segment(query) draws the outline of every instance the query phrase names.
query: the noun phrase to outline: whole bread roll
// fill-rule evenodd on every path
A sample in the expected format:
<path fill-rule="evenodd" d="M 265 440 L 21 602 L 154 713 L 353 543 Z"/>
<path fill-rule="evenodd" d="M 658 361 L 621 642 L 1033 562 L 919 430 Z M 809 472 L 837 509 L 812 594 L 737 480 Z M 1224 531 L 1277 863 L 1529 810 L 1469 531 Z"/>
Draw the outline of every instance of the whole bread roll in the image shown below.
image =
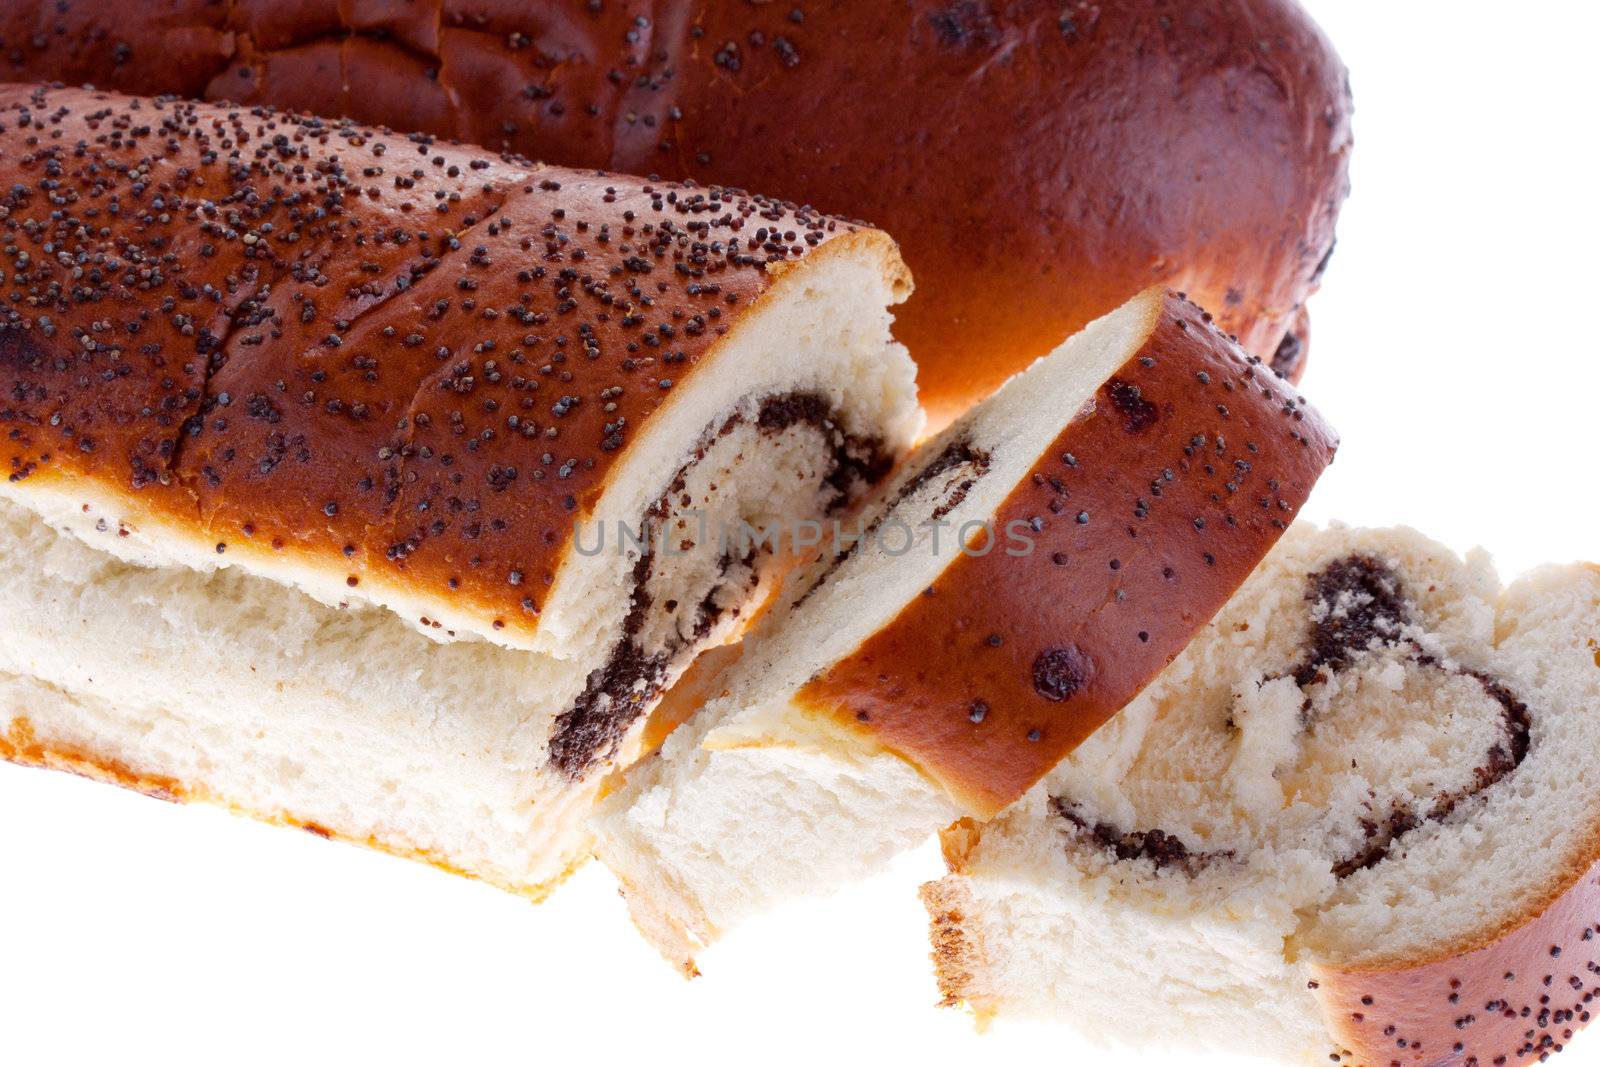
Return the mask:
<path fill-rule="evenodd" d="M 771 544 L 725 552 L 717 531 L 818 519 L 846 508 L 888 473 L 921 428 L 910 360 L 889 335 L 889 308 L 911 289 L 893 242 L 882 233 L 742 192 L 554 168 L 271 109 L 0 85 L 0 457 L 7 471 L 0 498 L 114 559 L 152 573 L 231 571 L 300 590 L 296 608 L 251 589 L 271 610 L 338 629 L 308 606 L 376 605 L 431 638 L 515 649 L 540 687 L 520 703 L 517 760 L 536 772 L 541 804 L 562 805 L 539 849 L 599 790 L 604 768 L 636 754 L 645 715 L 694 655 L 731 635 L 787 560 Z M 178 624 L 152 643 L 161 579 L 151 578 L 110 623 L 58 607 L 69 585 L 16 585 L 0 669 L 116 712 L 225 718 L 252 685 L 167 707 L 201 627 Z M 348 678 L 423 669 L 432 641 L 401 659 L 368 640 L 373 612 L 341 646 L 369 656 Z M 258 649 L 248 628 L 227 634 L 237 664 L 293 679 L 290 661 Z M 471 701 L 443 679 L 410 695 L 433 714 Z M 294 684 L 303 711 L 345 700 L 306 676 Z M 138 775 L 177 778 L 162 751 L 142 754 Z M 349 803 L 338 833 L 366 838 L 371 820 Z M 172 604 L 202 602 L 212 587 L 189 582 Z M 16 546 L 43 535 L 19 527 Z M 71 748 L 92 758 L 86 733 Z"/>
<path fill-rule="evenodd" d="M 1069 0 L 923 0 L 894 4 L 809 0 L 781 3 L 477 0 L 303 0 L 297 3 L 165 0 L 133 25 L 115 0 L 10 0 L 0 18 L 0 76 L 268 103 L 451 137 L 558 163 L 745 186 L 873 222 L 897 236 L 920 285 L 896 327 L 920 364 L 923 399 L 937 428 L 1075 330 L 1152 283 L 1186 289 L 1252 352 L 1297 377 L 1307 351 L 1304 305 L 1332 248 L 1335 216 L 1346 192 L 1351 106 L 1345 72 L 1329 43 L 1293 0 Z"/>
<path fill-rule="evenodd" d="M 1595 817 L 1600 791 L 1600 568 L 1547 566 L 1504 589 L 1484 553 L 1463 559 L 1411 530 L 1295 529 L 1198 639 L 1142 695 L 996 822 L 958 824 L 944 835 L 952 875 L 925 888 L 941 985 L 950 1002 L 967 1002 L 980 1016 L 1064 1018 L 1111 1042 L 1186 1042 L 1314 1065 L 1528 1064 L 1563 1049 L 1587 1021 L 1600 981 L 1600 844 Z"/>
<path fill-rule="evenodd" d="M 692 971 L 695 952 L 751 913 L 789 895 L 830 890 L 865 873 L 962 816 L 987 819 L 1011 804 L 1138 693 L 1230 597 L 1292 520 L 1336 448 L 1331 430 L 1289 387 L 1227 339 L 1202 310 L 1178 295 L 1153 288 L 1090 326 L 922 447 L 856 522 L 828 538 L 822 557 L 796 574 L 719 683 L 696 685 L 706 704 L 596 810 L 600 856 L 619 876 L 638 924 L 672 962 Z"/>

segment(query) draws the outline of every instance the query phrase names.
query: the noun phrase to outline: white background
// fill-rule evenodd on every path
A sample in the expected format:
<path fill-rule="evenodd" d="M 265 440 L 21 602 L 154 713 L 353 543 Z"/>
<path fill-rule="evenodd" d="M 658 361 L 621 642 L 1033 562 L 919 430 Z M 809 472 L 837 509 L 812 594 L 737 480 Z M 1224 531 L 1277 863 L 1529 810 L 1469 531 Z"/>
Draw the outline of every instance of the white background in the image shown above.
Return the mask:
<path fill-rule="evenodd" d="M 548 1064 L 618 1060 L 764 1063 L 1101 1061 L 1066 1028 L 1003 1026 L 979 1038 L 959 1013 L 936 1010 L 916 883 L 939 872 L 931 849 L 869 884 L 747 926 L 702 960 L 705 978 L 685 983 L 634 935 L 607 873 L 590 866 L 541 908 L 432 870 L 196 808 L 182 810 L 63 776 L 2 766 L 0 779 L 0 1063 L 75 1062 L 448 1061 Z M 1594 4 L 1322 0 L 1310 4 L 1350 65 L 1357 103 L 1354 191 L 1340 224 L 1340 246 L 1313 310 L 1312 360 L 1304 389 L 1344 433 L 1344 447 L 1309 508 L 1313 518 L 1415 525 L 1456 546 L 1490 545 L 1510 572 L 1543 560 L 1599 556 L 1600 368 L 1596 154 L 1600 17 Z M 1600 1035 L 1578 1038 L 1559 1062 L 1600 1064 Z M 1119 1062 L 1194 1063 L 1190 1056 L 1117 1053 Z"/>

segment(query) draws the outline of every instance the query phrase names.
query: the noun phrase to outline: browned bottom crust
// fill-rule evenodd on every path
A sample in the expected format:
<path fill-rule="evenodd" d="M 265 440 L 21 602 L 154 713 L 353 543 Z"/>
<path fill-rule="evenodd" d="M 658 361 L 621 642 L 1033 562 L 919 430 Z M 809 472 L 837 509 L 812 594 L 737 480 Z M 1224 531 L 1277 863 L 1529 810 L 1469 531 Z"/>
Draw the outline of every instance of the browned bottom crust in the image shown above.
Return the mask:
<path fill-rule="evenodd" d="M 954 1007 L 965 1004 L 971 1008 L 980 1024 L 984 1025 L 993 1014 L 993 1006 L 980 991 L 987 962 L 977 928 L 976 909 L 969 890 L 960 877 L 948 877 L 922 886 L 919 894 L 929 915 L 931 954 L 941 998 L 940 1007 Z"/>
<path fill-rule="evenodd" d="M 588 855 L 579 856 L 554 878 L 534 885 L 516 885 L 465 870 L 437 852 L 370 836 L 362 837 L 343 833 L 287 812 L 268 813 L 248 809 L 215 793 L 202 783 L 185 783 L 173 778 L 141 772 L 115 760 L 39 738 L 29 718 L 18 715 L 0 734 L 0 760 L 27 767 L 67 772 L 99 782 L 119 786 L 159 800 L 176 803 L 206 803 L 261 822 L 300 829 L 319 837 L 358 845 L 399 858 L 421 862 L 447 873 L 482 882 L 539 904 L 588 860 Z"/>

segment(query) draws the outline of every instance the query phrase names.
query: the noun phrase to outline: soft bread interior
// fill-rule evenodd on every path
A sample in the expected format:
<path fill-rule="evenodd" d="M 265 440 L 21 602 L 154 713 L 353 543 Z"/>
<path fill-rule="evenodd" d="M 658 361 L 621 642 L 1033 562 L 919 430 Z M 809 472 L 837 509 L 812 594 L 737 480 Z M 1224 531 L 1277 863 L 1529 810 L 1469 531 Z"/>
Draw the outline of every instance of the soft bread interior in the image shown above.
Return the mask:
<path fill-rule="evenodd" d="M 841 242 L 817 254 L 818 269 L 790 271 L 714 350 L 717 366 L 703 369 L 633 444 L 560 574 L 537 649 L 510 649 L 453 626 L 439 604 L 411 617 L 363 583 L 199 544 L 195 532 L 128 520 L 120 503 L 71 482 L 21 484 L 0 501 L 0 557 L 10 577 L 0 592 L 0 675 L 6 688 L 11 758 L 84 770 L 127 768 L 127 778 L 171 782 L 169 791 L 431 860 L 536 895 L 584 857 L 589 839 L 580 818 L 604 786 L 602 767 L 635 759 L 648 707 L 696 654 L 737 626 L 764 582 L 788 562 L 776 544 L 730 556 L 717 543 L 723 528 L 784 529 L 845 506 L 883 471 L 849 464 L 892 461 L 920 427 L 910 361 L 889 338 L 886 304 L 901 297 L 886 241 Z"/>
<path fill-rule="evenodd" d="M 1600 785 L 1600 572 L 1590 566 L 1550 566 L 1520 579 L 1503 594 L 1495 616 L 1495 648 L 1489 666 L 1529 708 L 1530 736 L 1526 760 L 1480 804 L 1453 819 L 1420 828 L 1406 837 L 1404 849 L 1380 864 L 1347 878 L 1296 940 L 1303 956 L 1359 967 L 1371 967 L 1437 954 L 1496 935 L 1519 917 L 1538 913 L 1562 887 L 1562 875 L 1576 877 L 1595 848 Z"/>
<path fill-rule="evenodd" d="M 827 552 L 791 579 L 711 701 L 597 811 L 598 853 L 621 878 L 637 923 L 672 962 L 692 970 L 694 954 L 742 918 L 786 896 L 827 891 L 879 866 L 958 815 L 955 804 L 909 762 L 840 733 L 793 704 L 794 693 L 819 670 L 845 656 L 916 597 L 959 553 L 958 537 L 1003 551 L 1005 531 L 981 531 L 1006 496 L 1107 378 L 1139 349 L 1159 314 L 1159 294 L 1151 292 L 1095 323 L 1012 381 L 986 404 L 924 445 L 860 516 L 826 535 Z"/>
<path fill-rule="evenodd" d="M 973 551 L 1005 551 L 1007 531 L 987 528 L 1000 504 L 1108 378 L 1139 350 L 1160 312 L 1160 291 L 1153 289 L 1092 324 L 1007 383 L 994 397 L 921 446 L 901 473 L 879 493 L 857 521 L 847 524 L 839 546 L 849 554 L 842 561 L 826 556 L 789 582 L 790 593 L 771 614 L 761 643 L 751 649 L 733 686 L 745 706 L 717 727 L 728 736 L 759 737 L 769 713 L 781 717 L 769 736 L 786 744 L 791 739 L 786 697 L 820 670 L 846 656 L 930 584 L 968 544 Z M 851 545 L 848 535 L 876 527 L 876 534 Z"/>
<path fill-rule="evenodd" d="M 925 893 L 938 923 L 965 945 L 966 978 L 950 980 L 950 993 L 986 1012 L 1067 1017 L 1109 1041 L 1182 1041 L 1326 1063 L 1330 1047 L 1305 969 L 1310 965 L 1369 966 L 1445 958 L 1537 913 L 1565 884 L 1592 839 L 1600 788 L 1594 760 L 1600 690 L 1600 574 L 1587 567 L 1552 568 L 1522 580 L 1504 594 L 1486 556 L 1464 559 L 1413 532 L 1295 529 L 1210 626 L 1156 682 L 996 824 L 946 836 L 956 874 Z M 1161 1004 L 1163 1032 L 1147 1027 L 1151 1003 Z"/>
<path fill-rule="evenodd" d="M 88 547 L 8 502 L 0 505 L 0 691 L 0 755 L 97 774 L 125 784 L 159 782 L 164 793 L 218 803 L 261 818 L 300 825 L 462 871 L 522 893 L 538 895 L 585 856 L 587 839 L 577 817 L 590 795 L 547 767 L 545 746 L 551 715 L 585 683 L 582 666 L 473 641 L 441 645 L 373 607 L 333 608 L 270 581 L 226 569 L 205 574 L 183 567 L 140 568 Z"/>
<path fill-rule="evenodd" d="M 793 428 L 817 438 L 803 443 L 818 454 L 778 460 L 731 485 L 726 478 L 703 479 L 703 492 L 667 494 L 666 530 L 704 527 L 714 534 L 743 522 L 753 528 L 791 530 L 797 521 L 821 517 L 852 501 L 823 480 L 832 435 L 874 444 L 891 460 L 910 447 L 924 423 L 916 399 L 914 363 L 890 334 L 890 307 L 910 294 L 891 243 L 878 234 L 864 233 L 836 239 L 810 255 L 803 268 L 786 271 L 759 301 L 740 316 L 712 354 L 714 361 L 673 387 L 670 403 L 656 413 L 611 475 L 606 494 L 586 521 L 637 526 L 701 449 L 723 432 L 730 415 L 739 414 L 745 427 L 758 420 L 764 400 L 788 397 L 814 398 L 830 425 L 827 429 L 796 423 Z M 614 636 L 615 619 L 625 612 L 631 591 L 624 575 L 637 556 L 602 554 L 567 558 L 541 619 L 539 648 L 560 656 L 583 655 Z M 715 562 L 722 546 L 715 537 L 678 557 L 690 561 L 673 567 L 699 568 Z M 730 472 L 747 461 L 750 449 L 724 450 Z M 866 487 L 846 480 L 840 485 L 856 494 Z M 709 582 L 681 593 L 710 592 Z"/>

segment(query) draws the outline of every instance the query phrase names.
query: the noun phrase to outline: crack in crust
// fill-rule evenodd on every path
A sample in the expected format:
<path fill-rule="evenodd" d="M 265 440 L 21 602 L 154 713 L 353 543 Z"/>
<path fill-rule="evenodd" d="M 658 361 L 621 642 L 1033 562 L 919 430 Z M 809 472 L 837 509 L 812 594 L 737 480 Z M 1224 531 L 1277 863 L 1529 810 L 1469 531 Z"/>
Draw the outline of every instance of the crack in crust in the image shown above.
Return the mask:
<path fill-rule="evenodd" d="M 532 640 L 574 516 L 599 499 L 609 467 L 786 268 L 838 236 L 872 246 L 902 297 L 909 284 L 887 237 L 811 211 L 723 187 L 678 185 L 570 171 L 290 113 L 37 86 L 0 89 L 0 135 L 20 153 L 0 205 L 9 298 L 0 298 L 0 427 L 13 483 L 42 472 L 109 490 L 116 506 L 199 534 L 199 544 L 251 566 L 340 582 L 357 598 L 392 603 L 418 626 L 451 638 L 461 629 L 523 645 Z M 851 451 L 833 474 L 838 487 L 886 471 L 883 444 Z"/>
<path fill-rule="evenodd" d="M 104 0 L 7 0 L 17 14 L 0 49 L 0 72 L 13 81 L 91 82 L 124 90 L 296 105 L 582 166 L 769 188 L 796 200 L 833 205 L 905 235 L 925 290 L 903 319 L 904 339 L 927 365 L 924 388 L 935 410 L 953 414 L 1150 278 L 1150 267 L 1219 311 L 1224 327 L 1294 378 L 1305 361 L 1304 301 L 1320 282 L 1349 180 L 1349 81 L 1326 39 L 1293 3 L 1204 0 L 1185 7 L 1186 34 L 1174 31 L 1163 0 L 1091 5 L 989 4 L 968 0 L 920 0 L 886 7 L 834 1 L 805 11 L 767 3 L 513 3 L 167 0 L 145 26 L 125 26 Z M 1174 144 L 1172 167 L 1115 165 L 1166 134 L 1164 107 L 1142 107 L 1108 127 L 1105 100 L 1182 101 L 1210 133 L 1201 145 Z M 878 136 L 886 118 L 899 121 L 896 90 L 909 82 L 959 102 L 955 121 L 909 121 L 924 152 L 895 152 L 895 139 Z M 961 260 L 972 233 L 1007 232 L 1011 263 L 1005 299 L 972 284 Z M 811 106 L 816 86 L 854 86 L 859 100 L 836 114 Z M 856 164 L 823 170 L 788 165 L 787 155 L 819 148 Z M 1099 265 L 1065 285 L 1044 267 L 1058 259 Z M 1209 196 L 1197 201 L 1174 175 L 1205 174 Z M 1258 209 L 1263 186 L 1283 194 L 1275 212 Z M 1081 162 L 1071 183 L 1059 179 L 1061 155 Z M 1277 131 L 1282 151 L 1259 152 L 1265 130 Z M 1102 203 L 1141 205 L 1106 220 Z M 972 187 L 1028 194 L 973 198 Z M 872 40 L 868 64 L 847 42 Z M 986 114 L 1017 115 L 1013 123 L 984 122 Z"/>

